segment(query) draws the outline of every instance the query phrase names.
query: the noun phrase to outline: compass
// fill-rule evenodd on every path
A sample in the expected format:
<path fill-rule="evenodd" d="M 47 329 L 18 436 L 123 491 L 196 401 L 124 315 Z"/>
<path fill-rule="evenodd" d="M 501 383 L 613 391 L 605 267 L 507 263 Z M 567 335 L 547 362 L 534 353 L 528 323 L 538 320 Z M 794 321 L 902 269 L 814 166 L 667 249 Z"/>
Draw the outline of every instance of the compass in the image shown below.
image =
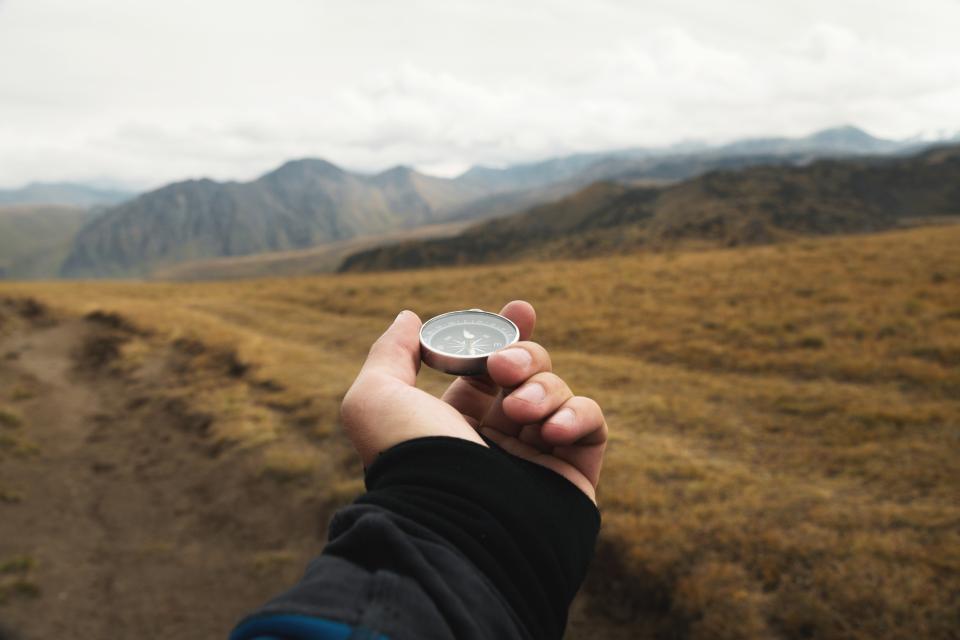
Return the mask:
<path fill-rule="evenodd" d="M 475 375 L 485 373 L 487 356 L 519 340 L 519 329 L 512 321 L 501 315 L 476 309 L 449 312 L 432 318 L 423 324 L 420 333 L 421 357 L 423 362 L 432 368 L 455 375 Z"/>

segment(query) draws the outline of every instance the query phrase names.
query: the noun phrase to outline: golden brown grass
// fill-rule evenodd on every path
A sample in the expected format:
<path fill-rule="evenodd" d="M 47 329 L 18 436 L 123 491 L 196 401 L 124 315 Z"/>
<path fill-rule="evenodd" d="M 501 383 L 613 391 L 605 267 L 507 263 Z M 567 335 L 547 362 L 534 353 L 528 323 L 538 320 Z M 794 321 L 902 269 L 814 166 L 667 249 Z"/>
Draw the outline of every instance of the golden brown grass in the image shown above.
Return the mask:
<path fill-rule="evenodd" d="M 37 597 L 40 593 L 39 588 L 32 579 L 32 572 L 37 564 L 31 556 L 19 555 L 0 560 L 0 605 L 16 597 L 25 598 Z"/>
<path fill-rule="evenodd" d="M 196 338 L 230 351 L 249 366 L 271 404 L 301 415 L 319 443 L 337 431 L 338 404 L 372 341 L 404 306 L 427 317 L 453 308 L 494 308 L 515 297 L 531 300 L 540 314 L 536 338 L 553 351 L 555 368 L 580 393 L 596 397 L 605 408 L 613 433 L 599 499 L 604 511 L 604 537 L 583 611 L 598 625 L 573 625 L 571 637 L 592 626 L 591 638 L 618 627 L 669 637 L 712 638 L 952 638 L 960 624 L 960 466 L 960 225 L 810 241 L 760 248 L 398 273 L 191 284 L 92 283 L 4 284 L 0 294 L 29 295 L 66 312 L 115 311 L 169 338 Z M 196 400 L 238 417 L 232 439 L 256 438 L 266 448 L 264 469 L 297 478 L 307 474 L 314 459 L 308 453 L 271 448 L 277 424 L 259 424 L 245 395 L 228 398 L 199 394 Z M 425 370 L 421 386 L 438 392 L 449 379 Z M 340 494 L 360 489 L 356 479 L 345 476 L 331 491 Z"/>
<path fill-rule="evenodd" d="M 19 428 L 22 424 L 22 419 L 18 413 L 13 410 L 0 405 L 0 427 L 11 428 Z"/>

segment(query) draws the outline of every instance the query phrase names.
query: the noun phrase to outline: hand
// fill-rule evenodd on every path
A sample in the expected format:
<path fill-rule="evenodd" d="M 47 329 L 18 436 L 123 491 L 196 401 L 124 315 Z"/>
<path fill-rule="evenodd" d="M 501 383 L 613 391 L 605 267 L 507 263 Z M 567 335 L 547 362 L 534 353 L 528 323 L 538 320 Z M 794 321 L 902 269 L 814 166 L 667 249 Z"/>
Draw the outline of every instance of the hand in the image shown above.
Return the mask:
<path fill-rule="evenodd" d="M 481 433 L 509 453 L 552 469 L 572 482 L 594 501 L 608 430 L 600 407 L 592 399 L 575 396 L 563 380 L 553 373 L 549 354 L 541 345 L 530 341 L 536 318 L 534 308 L 522 300 L 508 303 L 501 312 L 519 327 L 521 341 L 488 357 L 487 375 L 457 378 L 439 399 L 414 386 L 420 363 L 419 333 L 421 322 L 414 312 L 403 311 L 373 346 L 358 376 L 344 398 L 341 410 L 345 430 L 367 467 L 378 454 L 401 442 L 424 436 L 454 436 L 485 446 Z"/>

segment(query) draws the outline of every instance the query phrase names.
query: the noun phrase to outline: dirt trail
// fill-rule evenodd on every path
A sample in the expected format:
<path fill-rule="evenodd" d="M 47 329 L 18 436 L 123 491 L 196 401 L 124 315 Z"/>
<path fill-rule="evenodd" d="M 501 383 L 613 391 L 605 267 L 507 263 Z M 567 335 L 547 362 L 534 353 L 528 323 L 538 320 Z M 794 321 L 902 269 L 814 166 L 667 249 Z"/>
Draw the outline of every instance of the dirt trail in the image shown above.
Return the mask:
<path fill-rule="evenodd" d="M 319 545 L 326 518 L 319 491 L 300 490 L 260 477 L 256 452 L 210 445 L 209 428 L 215 417 L 193 411 L 185 402 L 172 400 L 163 391 L 178 383 L 175 348 L 155 345 L 123 376 L 108 367 L 129 330 L 110 319 L 53 318 L 45 311 L 10 310 L 0 307 L 0 380 L 0 405 L 15 413 L 23 424 L 4 427 L 9 446 L 0 451 L 0 485 L 9 499 L 0 500 L 0 564 L 12 558 L 28 559 L 20 577 L 27 588 L 8 592 L 0 605 L 0 625 L 24 640 L 47 638 L 223 638 L 238 617 L 291 583 Z"/>

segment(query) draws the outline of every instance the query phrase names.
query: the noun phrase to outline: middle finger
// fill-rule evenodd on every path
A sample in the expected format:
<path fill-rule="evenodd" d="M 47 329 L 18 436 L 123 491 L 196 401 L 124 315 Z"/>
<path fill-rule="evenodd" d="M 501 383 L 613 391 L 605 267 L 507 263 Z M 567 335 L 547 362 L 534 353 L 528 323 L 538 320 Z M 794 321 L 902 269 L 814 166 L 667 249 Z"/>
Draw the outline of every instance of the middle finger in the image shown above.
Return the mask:
<path fill-rule="evenodd" d="M 549 416 L 573 396 L 572 391 L 560 377 L 551 372 L 541 372 L 530 377 L 521 385 L 513 390 L 495 405 L 484 421 L 484 425 L 509 433 L 514 434 L 522 425 L 540 422 Z"/>

